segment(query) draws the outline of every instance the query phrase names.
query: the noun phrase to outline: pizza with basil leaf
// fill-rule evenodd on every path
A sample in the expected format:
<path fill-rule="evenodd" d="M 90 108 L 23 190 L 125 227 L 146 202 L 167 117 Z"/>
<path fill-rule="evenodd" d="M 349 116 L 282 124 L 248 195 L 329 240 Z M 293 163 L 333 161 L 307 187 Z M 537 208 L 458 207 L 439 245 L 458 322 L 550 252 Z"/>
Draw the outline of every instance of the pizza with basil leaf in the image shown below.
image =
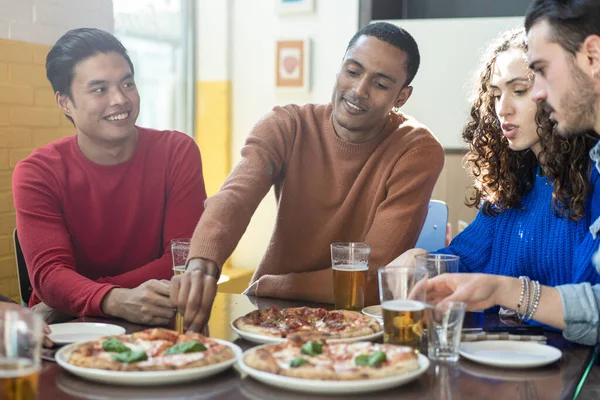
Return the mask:
<path fill-rule="evenodd" d="M 75 366 L 115 371 L 151 371 L 172 370 L 201 367 L 218 363 L 235 358 L 235 354 L 229 346 L 217 342 L 203 335 L 195 333 L 187 334 L 180 334 L 171 330 L 160 328 L 154 328 L 131 334 L 107 337 L 83 343 L 75 347 L 69 356 L 68 362 Z"/>

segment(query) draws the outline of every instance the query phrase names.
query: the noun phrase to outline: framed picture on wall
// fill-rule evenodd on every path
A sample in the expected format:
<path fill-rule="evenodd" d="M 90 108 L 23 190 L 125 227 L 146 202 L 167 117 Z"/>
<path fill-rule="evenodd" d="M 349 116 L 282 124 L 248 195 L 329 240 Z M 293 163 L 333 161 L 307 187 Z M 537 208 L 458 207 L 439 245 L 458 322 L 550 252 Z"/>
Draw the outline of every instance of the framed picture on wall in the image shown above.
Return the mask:
<path fill-rule="evenodd" d="M 306 13 L 310 13 L 314 11 L 315 0 L 276 0 L 277 4 L 277 10 L 279 14 L 287 14 Z"/>
<path fill-rule="evenodd" d="M 304 38 L 300 39 L 280 40 L 276 42 L 276 74 L 275 85 L 277 89 L 288 90 L 295 90 L 307 92 L 310 91 L 310 39 Z"/>

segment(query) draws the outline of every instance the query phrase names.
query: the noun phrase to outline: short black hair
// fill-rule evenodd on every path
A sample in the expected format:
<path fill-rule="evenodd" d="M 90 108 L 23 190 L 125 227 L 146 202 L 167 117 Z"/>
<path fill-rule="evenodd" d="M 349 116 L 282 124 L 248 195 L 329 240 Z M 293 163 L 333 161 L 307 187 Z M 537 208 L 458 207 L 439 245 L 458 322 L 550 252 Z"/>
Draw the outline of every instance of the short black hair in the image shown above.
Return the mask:
<path fill-rule="evenodd" d="M 86 59 L 99 53 L 104 53 L 115 52 L 123 56 L 129 65 L 133 76 L 134 68 L 126 49 L 120 41 L 114 36 L 108 32 L 99 29 L 91 28 L 79 28 L 67 32 L 56 42 L 49 52 L 46 58 L 46 75 L 52 86 L 54 93 L 59 92 L 70 97 L 72 99 L 71 86 L 74 75 L 74 70 L 77 64 Z"/>
<path fill-rule="evenodd" d="M 568 52 L 574 55 L 578 52 L 584 40 L 591 35 L 600 35 L 600 2 L 597 0 L 534 0 L 529 7 L 526 14 L 525 23 L 525 28 L 528 33 L 534 24 L 542 20 L 547 20 L 552 29 L 552 35 L 551 40 L 555 41 Z"/>
<path fill-rule="evenodd" d="M 407 53 L 408 59 L 406 68 L 407 74 L 407 78 L 404 87 L 409 86 L 418 71 L 420 63 L 420 55 L 417 43 L 413 37 L 404 29 L 396 25 L 385 22 L 376 22 L 365 26 L 356 33 L 349 42 L 347 47 L 346 52 L 352 47 L 361 36 L 372 36 L 380 40 L 390 44 Z"/>

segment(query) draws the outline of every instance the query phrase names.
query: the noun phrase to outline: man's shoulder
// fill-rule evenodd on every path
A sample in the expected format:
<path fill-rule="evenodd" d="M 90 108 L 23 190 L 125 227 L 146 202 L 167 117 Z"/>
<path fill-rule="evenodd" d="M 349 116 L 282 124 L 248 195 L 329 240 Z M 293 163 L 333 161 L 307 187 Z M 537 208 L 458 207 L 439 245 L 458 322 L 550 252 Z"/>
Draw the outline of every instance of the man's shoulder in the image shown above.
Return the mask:
<path fill-rule="evenodd" d="M 175 130 L 163 130 L 141 127 L 137 127 L 141 139 L 142 138 L 148 142 L 148 143 L 160 146 L 178 146 L 182 144 L 188 145 L 196 143 L 193 137 L 185 133 Z"/>
<path fill-rule="evenodd" d="M 443 149 L 437 137 L 432 133 L 428 127 L 412 116 L 403 113 L 399 113 L 396 115 L 397 121 L 396 119 L 397 126 L 394 132 L 390 136 L 391 140 L 403 146 L 416 146 L 430 148 L 436 148 L 443 152 Z"/>
<path fill-rule="evenodd" d="M 320 120 L 328 118 L 331 113 L 331 104 L 319 104 L 309 103 L 304 105 L 292 104 L 288 104 L 281 106 L 275 106 L 269 114 L 273 117 L 281 119 L 286 118 L 292 118 L 300 120 Z"/>
<path fill-rule="evenodd" d="M 72 152 L 73 144 L 76 143 L 76 136 L 72 135 L 51 142 L 41 147 L 37 148 L 28 156 L 17 163 L 15 169 L 19 169 L 26 165 L 43 165 L 48 166 L 57 165 L 68 161 Z"/>

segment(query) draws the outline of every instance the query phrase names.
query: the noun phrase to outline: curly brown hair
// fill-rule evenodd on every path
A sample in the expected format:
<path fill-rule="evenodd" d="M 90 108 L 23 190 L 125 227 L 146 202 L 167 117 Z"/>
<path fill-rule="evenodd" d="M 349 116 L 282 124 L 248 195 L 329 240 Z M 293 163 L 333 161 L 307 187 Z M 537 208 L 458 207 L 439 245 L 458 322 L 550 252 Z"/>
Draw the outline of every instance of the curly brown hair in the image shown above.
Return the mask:
<path fill-rule="evenodd" d="M 523 196 L 533 185 L 539 163 L 545 175 L 552 181 L 553 189 L 552 203 L 557 215 L 565 216 L 574 221 L 581 219 L 585 213 L 585 203 L 590 190 L 589 178 L 591 165 L 588 154 L 596 142 L 595 135 L 588 134 L 565 139 L 553 133 L 554 125 L 545 111 L 539 106 L 536 115 L 537 132 L 542 149 L 537 158 L 532 150 L 515 151 L 510 149 L 508 141 L 504 136 L 495 109 L 495 102 L 490 83 L 493 67 L 498 55 L 511 49 L 521 49 L 526 55 L 527 49 L 527 38 L 523 28 L 504 32 L 486 51 L 476 85 L 476 97 L 471 107 L 469 119 L 462 133 L 462 137 L 469 145 L 469 151 L 463 160 L 464 167 L 475 181 L 471 193 L 467 194 L 465 202 L 467 206 L 480 208 L 487 215 L 495 215 L 504 210 L 519 207 Z"/>

